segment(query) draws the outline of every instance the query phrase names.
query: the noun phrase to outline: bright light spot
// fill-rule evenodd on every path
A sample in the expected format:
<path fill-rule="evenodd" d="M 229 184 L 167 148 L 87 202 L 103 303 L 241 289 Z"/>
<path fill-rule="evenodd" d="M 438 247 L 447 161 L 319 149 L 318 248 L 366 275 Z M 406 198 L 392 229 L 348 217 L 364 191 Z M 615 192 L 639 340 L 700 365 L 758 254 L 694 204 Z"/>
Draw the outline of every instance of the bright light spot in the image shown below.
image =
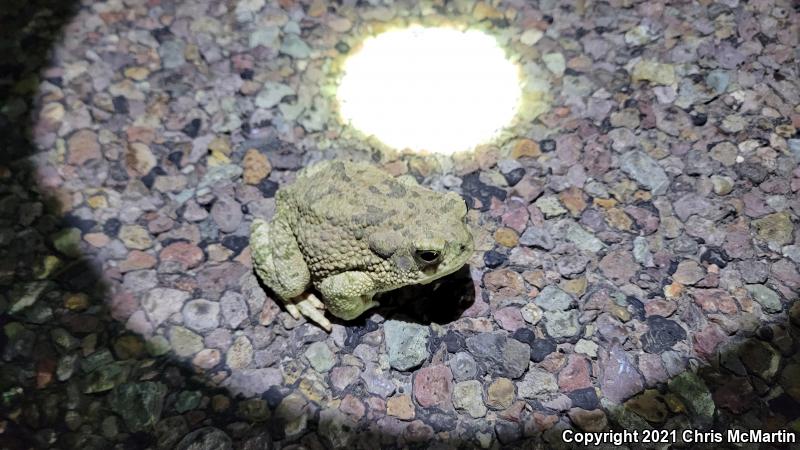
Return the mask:
<path fill-rule="evenodd" d="M 337 94 L 342 118 L 364 134 L 372 135 L 390 147 L 446 153 L 471 149 L 490 140 L 496 133 L 509 124 L 516 113 L 521 97 L 520 69 L 508 60 L 494 38 L 480 31 L 461 31 L 450 28 L 425 28 L 418 26 L 411 28 L 386 32 L 365 41 L 361 50 L 344 62 L 344 74 Z"/>

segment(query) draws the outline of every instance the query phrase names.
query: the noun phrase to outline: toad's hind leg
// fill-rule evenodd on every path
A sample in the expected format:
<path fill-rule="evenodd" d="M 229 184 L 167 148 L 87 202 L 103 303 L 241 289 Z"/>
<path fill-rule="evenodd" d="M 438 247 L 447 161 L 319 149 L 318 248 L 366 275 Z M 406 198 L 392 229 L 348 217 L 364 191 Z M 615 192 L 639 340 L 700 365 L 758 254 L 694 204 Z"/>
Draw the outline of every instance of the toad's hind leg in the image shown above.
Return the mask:
<path fill-rule="evenodd" d="M 326 300 L 326 307 L 333 315 L 345 320 L 351 320 L 359 316 L 367 310 L 379 304 L 372 300 L 375 290 L 375 284 L 369 274 L 362 272 L 345 272 L 327 278 L 316 284 L 317 288 Z"/>
<path fill-rule="evenodd" d="M 329 332 L 332 330 L 332 323 L 324 316 L 325 306 L 313 293 L 307 292 L 293 299 L 294 304 L 290 305 L 296 308 L 297 312 L 303 316 L 316 323 L 324 329 Z M 289 309 L 290 304 L 287 302 L 287 309 Z"/>
<path fill-rule="evenodd" d="M 304 293 L 310 285 L 310 273 L 294 237 L 290 230 L 277 220 L 270 224 L 260 219 L 255 219 L 251 226 L 250 245 L 254 268 L 262 281 L 276 293 L 281 300 L 287 304 L 287 308 L 294 317 L 297 313 L 296 308 L 289 308 L 290 300 Z"/>
<path fill-rule="evenodd" d="M 278 296 L 283 302 L 290 315 L 298 321 L 303 316 L 316 323 L 326 330 L 331 331 L 332 325 L 324 316 L 325 306 L 313 293 L 306 292 L 310 286 L 310 273 L 294 238 L 290 231 L 278 222 L 268 223 L 259 219 L 255 219 L 251 227 L 251 251 L 255 269 L 258 275 Z"/>

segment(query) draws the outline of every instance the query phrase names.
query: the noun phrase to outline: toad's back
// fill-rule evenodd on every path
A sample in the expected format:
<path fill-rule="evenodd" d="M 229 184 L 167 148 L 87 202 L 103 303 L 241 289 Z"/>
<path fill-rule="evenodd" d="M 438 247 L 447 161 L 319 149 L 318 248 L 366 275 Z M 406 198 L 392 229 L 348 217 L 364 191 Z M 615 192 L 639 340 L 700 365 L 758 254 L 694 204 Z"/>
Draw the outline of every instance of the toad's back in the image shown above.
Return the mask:
<path fill-rule="evenodd" d="M 390 230 L 410 240 L 422 230 L 434 228 L 463 201 L 448 199 L 442 194 L 411 183 L 399 181 L 388 174 L 366 163 L 330 161 L 317 164 L 303 171 L 292 185 L 280 191 L 277 200 L 277 218 L 285 221 L 293 231 L 314 279 L 343 271 L 356 270 L 385 273 L 389 269 L 384 260 L 370 249 L 367 238 L 372 234 Z M 459 224 L 462 218 L 453 216 Z"/>

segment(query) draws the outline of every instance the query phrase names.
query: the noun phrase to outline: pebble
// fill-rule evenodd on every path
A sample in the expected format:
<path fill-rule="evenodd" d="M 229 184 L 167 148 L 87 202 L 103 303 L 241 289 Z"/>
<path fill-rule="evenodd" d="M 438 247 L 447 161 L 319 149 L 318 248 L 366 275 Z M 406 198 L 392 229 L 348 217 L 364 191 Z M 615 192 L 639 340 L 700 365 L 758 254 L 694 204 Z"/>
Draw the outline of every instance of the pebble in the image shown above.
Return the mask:
<path fill-rule="evenodd" d="M 568 413 L 570 419 L 581 431 L 595 433 L 604 431 L 608 425 L 608 421 L 605 413 L 602 409 L 585 410 L 581 408 L 571 408 Z"/>
<path fill-rule="evenodd" d="M 701 427 L 706 427 L 713 422 L 713 416 L 716 409 L 711 395 L 705 383 L 694 373 L 687 371 L 669 380 L 668 385 L 670 391 L 687 406 L 694 420 L 695 425 Z"/>
<path fill-rule="evenodd" d="M 626 401 L 623 405 L 635 413 L 652 423 L 663 423 L 667 418 L 669 413 L 666 405 L 660 392 L 654 389 L 644 390 L 641 394 Z"/>
<path fill-rule="evenodd" d="M 553 196 L 546 196 L 538 199 L 534 203 L 545 215 L 545 217 L 550 218 L 559 216 L 568 212 L 562 207 L 557 197 Z"/>
<path fill-rule="evenodd" d="M 584 354 L 593 358 L 597 356 L 597 351 L 599 347 L 595 342 L 588 340 L 584 339 L 580 339 L 575 345 L 575 352 L 579 353 Z"/>
<path fill-rule="evenodd" d="M 198 391 L 182 391 L 178 396 L 175 404 L 175 408 L 177 412 L 182 413 L 192 410 L 198 407 L 202 398 L 202 393 Z"/>
<path fill-rule="evenodd" d="M 267 157 L 256 149 L 249 149 L 245 154 L 242 164 L 243 164 L 243 172 L 242 176 L 245 183 L 252 185 L 257 185 L 268 176 L 272 169 L 272 168 Z"/>
<path fill-rule="evenodd" d="M 536 305 L 532 303 L 528 303 L 520 309 L 520 314 L 525 321 L 533 325 L 535 325 L 541 320 L 543 313 L 541 309 Z"/>
<path fill-rule="evenodd" d="M 342 391 L 344 390 L 358 379 L 359 371 L 358 367 L 348 366 L 337 366 L 332 369 L 330 373 L 330 384 L 337 390 Z"/>
<path fill-rule="evenodd" d="M 549 336 L 556 338 L 567 338 L 575 336 L 580 332 L 580 326 L 578 322 L 578 310 L 571 310 L 569 311 L 548 311 L 544 313 L 545 328 Z"/>
<path fill-rule="evenodd" d="M 183 323 L 189 328 L 195 331 L 201 332 L 206 331 L 210 331 L 219 326 L 219 302 L 212 302 L 203 299 L 188 301 L 183 308 Z"/>
<path fill-rule="evenodd" d="M 339 407 L 340 410 L 345 413 L 357 420 L 361 419 L 364 415 L 366 411 L 364 404 L 353 395 L 348 394 L 343 398 L 341 403 Z"/>
<path fill-rule="evenodd" d="M 564 392 L 568 392 L 589 387 L 591 386 L 590 373 L 590 367 L 588 362 L 585 358 L 575 355 L 571 355 L 568 359 L 567 363 L 558 374 L 558 382 L 560 390 Z"/>
<path fill-rule="evenodd" d="M 659 383 L 666 382 L 669 376 L 664 367 L 660 356 L 651 354 L 643 354 L 639 356 L 639 370 L 645 379 L 647 386 L 653 386 Z"/>
<path fill-rule="evenodd" d="M 429 408 L 435 406 L 446 409 L 451 403 L 451 395 L 453 391 L 453 375 L 450 369 L 446 366 L 440 364 L 430 366 L 420 369 L 414 374 L 413 383 L 413 392 L 415 400 L 424 408 Z"/>
<path fill-rule="evenodd" d="M 756 300 L 763 307 L 766 312 L 771 313 L 777 313 L 782 311 L 783 307 L 780 299 L 777 293 L 771 289 L 761 284 L 754 284 L 752 285 L 746 285 L 745 287 L 755 301 Z"/>
<path fill-rule="evenodd" d="M 559 53 L 549 53 L 542 56 L 542 60 L 549 71 L 553 73 L 556 77 L 560 77 L 564 74 L 566 67 L 566 63 L 563 54 Z"/>
<path fill-rule="evenodd" d="M 124 225 L 120 228 L 119 237 L 127 248 L 138 250 L 146 250 L 152 246 L 153 242 L 148 231 L 144 227 L 137 225 Z"/>
<path fill-rule="evenodd" d="M 755 397 L 755 393 L 752 386 L 746 378 L 736 377 L 732 377 L 713 393 L 713 400 L 718 407 L 727 409 L 736 414 L 743 414 L 750 408 Z"/>
<path fill-rule="evenodd" d="M 386 414 L 402 420 L 412 420 L 415 416 L 415 409 L 410 396 L 408 395 L 401 395 L 389 398 L 386 402 Z"/>
<path fill-rule="evenodd" d="M 232 369 L 242 369 L 247 367 L 251 363 L 253 356 L 253 347 L 251 341 L 245 336 L 241 336 L 236 338 L 226 354 L 226 364 Z"/>
<path fill-rule="evenodd" d="M 501 333 L 482 333 L 466 339 L 467 348 L 485 367 L 489 373 L 514 379 L 519 378 L 527 370 L 530 351 L 528 346 Z"/>
<path fill-rule="evenodd" d="M 279 51 L 296 59 L 304 59 L 309 57 L 311 53 L 311 49 L 308 44 L 303 41 L 299 36 L 290 33 L 283 41 Z"/>
<path fill-rule="evenodd" d="M 718 195 L 723 196 L 727 195 L 732 192 L 734 186 L 734 182 L 732 178 L 726 176 L 712 175 L 711 180 L 713 187 L 714 193 Z"/>
<path fill-rule="evenodd" d="M 455 408 L 464 410 L 473 418 L 479 418 L 486 415 L 487 409 L 483 401 L 483 388 L 481 382 L 477 380 L 470 380 L 456 383 L 453 389 L 453 404 Z"/>
<path fill-rule="evenodd" d="M 192 362 L 193 365 L 202 369 L 208 370 L 213 368 L 218 365 L 221 360 L 221 354 L 219 350 L 206 348 L 198 352 L 193 359 Z"/>
<path fill-rule="evenodd" d="M 554 393 L 559 389 L 554 375 L 544 370 L 536 368 L 531 368 L 523 378 L 516 383 L 518 395 L 523 398 L 536 399 L 550 393 Z"/>
<path fill-rule="evenodd" d="M 463 352 L 458 352 L 448 362 L 450 368 L 456 381 L 464 381 L 472 379 L 477 375 L 477 364 L 473 357 L 469 353 Z"/>
<path fill-rule="evenodd" d="M 268 81 L 263 86 L 261 90 L 255 98 L 255 105 L 260 108 L 269 109 L 279 104 L 284 97 L 295 95 L 295 90 L 285 84 L 276 82 Z M 255 149 L 250 149 L 245 156 L 245 170 L 247 170 L 247 158 L 250 157 L 250 163 L 256 163 L 257 164 L 265 162 L 269 164 L 265 156 Z"/>
<path fill-rule="evenodd" d="M 390 320 L 384 323 L 384 331 L 386 342 L 386 346 L 389 356 L 389 364 L 394 368 L 398 370 L 407 370 L 418 366 L 429 357 L 429 353 L 427 348 L 430 335 L 430 328 L 416 324 Z"/>
<path fill-rule="evenodd" d="M 234 199 L 226 196 L 225 196 L 218 199 L 213 205 L 210 212 L 212 218 L 222 232 L 229 233 L 236 231 L 243 218 L 241 207 Z"/>
<path fill-rule="evenodd" d="M 335 365 L 336 357 L 325 342 L 313 342 L 307 349 L 304 354 L 309 361 L 312 367 L 317 371 L 322 373 L 327 372 Z"/>
<path fill-rule="evenodd" d="M 185 47 L 186 47 L 185 43 L 179 40 L 169 40 L 162 43 L 158 50 L 159 55 L 161 59 L 162 64 L 165 69 L 175 69 L 180 67 L 186 63 L 184 56 Z"/>
<path fill-rule="evenodd" d="M 178 357 L 189 357 L 202 350 L 203 348 L 203 341 L 201 336 L 181 326 L 172 326 L 169 331 L 169 341 L 171 348 Z"/>
<path fill-rule="evenodd" d="M 515 398 L 515 391 L 514 384 L 510 379 L 501 377 L 494 380 L 489 386 L 487 390 L 486 405 L 495 409 L 505 409 L 511 406 Z"/>
<path fill-rule="evenodd" d="M 739 356 L 749 372 L 754 374 L 764 380 L 771 380 L 777 373 L 780 362 L 780 354 L 770 345 L 760 340 L 752 339 L 743 343 L 739 350 Z"/>
<path fill-rule="evenodd" d="M 562 290 L 555 286 L 546 286 L 535 299 L 537 306 L 538 306 L 546 311 L 565 311 L 569 308 L 573 301 L 572 297 Z"/>
<path fill-rule="evenodd" d="M 523 32 L 520 36 L 520 42 L 525 45 L 531 46 L 535 44 L 543 37 L 544 33 L 538 29 L 532 28 L 533 29 L 528 29 Z"/>
<path fill-rule="evenodd" d="M 71 135 L 67 142 L 68 157 L 67 162 L 73 165 L 81 166 L 92 160 L 102 159 L 101 149 L 97 135 L 93 130 L 84 129 L 77 131 Z"/>
<path fill-rule="evenodd" d="M 214 449 L 221 450 L 232 450 L 233 446 L 231 438 L 221 430 L 213 427 L 204 427 L 191 432 L 182 438 L 175 447 L 176 450 L 210 450 Z"/>
<path fill-rule="evenodd" d="M 515 159 L 523 158 L 524 157 L 535 158 L 539 157 L 542 153 L 538 143 L 534 140 L 528 139 L 523 138 L 516 141 L 514 145 L 511 153 L 511 157 Z"/>
<path fill-rule="evenodd" d="M 546 229 L 539 227 L 528 227 L 519 239 L 519 243 L 526 246 L 538 248 L 545 250 L 552 250 L 555 246 L 555 242 L 548 231 Z"/>
<path fill-rule="evenodd" d="M 108 397 L 111 410 L 121 416 L 128 430 L 135 432 L 144 430 L 158 422 L 162 413 L 164 398 L 168 391 L 167 386 L 161 383 L 151 382 L 143 382 L 139 383 L 125 383 L 115 388 Z"/>
<path fill-rule="evenodd" d="M 649 81 L 655 84 L 668 85 L 674 84 L 676 81 L 674 66 L 670 64 L 663 64 L 648 60 L 642 60 L 635 65 L 633 69 L 632 76 L 633 81 L 635 82 L 640 80 Z"/>
<path fill-rule="evenodd" d="M 241 394 L 247 397 L 251 397 L 262 394 L 269 391 L 270 387 L 282 385 L 283 380 L 283 376 L 280 369 L 268 367 L 269 368 L 252 369 L 234 370 L 229 378 L 224 382 L 223 386 L 232 391 L 233 394 Z"/>
<path fill-rule="evenodd" d="M 720 289 L 704 289 L 700 290 L 695 290 L 691 293 L 695 301 L 704 311 L 711 312 L 722 312 L 726 314 L 733 314 L 738 312 L 738 307 L 734 299 L 726 292 Z"/>
<path fill-rule="evenodd" d="M 600 362 L 601 369 L 600 386 L 604 396 L 611 401 L 615 403 L 621 403 L 622 401 L 643 390 L 643 380 L 633 364 L 630 357 L 622 348 L 619 344 L 615 344 L 606 354 L 601 355 Z"/>
<path fill-rule="evenodd" d="M 605 246 L 602 241 L 601 241 L 581 226 L 573 223 L 567 228 L 565 238 L 574 244 L 581 250 L 596 253 L 603 249 Z"/>
<path fill-rule="evenodd" d="M 697 262 L 690 260 L 684 260 L 678 264 L 677 269 L 672 276 L 673 280 L 684 285 L 693 285 L 704 278 L 706 274 L 705 270 L 699 266 Z"/>
<path fill-rule="evenodd" d="M 726 91 L 728 86 L 730 82 L 730 75 L 727 71 L 719 70 L 714 70 L 709 72 L 706 76 L 705 81 L 714 91 L 718 95 L 722 94 Z"/>
<path fill-rule="evenodd" d="M 154 288 L 146 293 L 141 302 L 142 307 L 146 313 L 151 323 L 156 327 L 168 319 L 173 314 L 180 312 L 184 304 L 189 297 L 188 293 L 176 289 L 166 288 Z"/>
<path fill-rule="evenodd" d="M 633 274 L 638 270 L 638 266 L 630 253 L 621 251 L 615 251 L 608 254 L 600 260 L 599 265 L 600 269 L 604 275 L 616 283 L 622 284 L 628 281 Z"/>
<path fill-rule="evenodd" d="M 768 215 L 760 219 L 753 221 L 758 237 L 770 243 L 774 243 L 778 245 L 785 245 L 791 243 L 794 227 L 788 212 L 781 212 Z"/>
<path fill-rule="evenodd" d="M 219 308 L 226 324 L 232 329 L 239 328 L 247 319 L 249 315 L 248 305 L 241 294 L 229 291 L 223 295 L 219 302 Z"/>
<path fill-rule="evenodd" d="M 137 173 L 141 175 L 147 175 L 156 167 L 157 161 L 155 156 L 147 144 L 139 142 L 133 142 L 128 145 L 125 157 L 125 160 L 128 166 Z"/>
<path fill-rule="evenodd" d="M 536 339 L 531 346 L 530 359 L 535 362 L 542 362 L 545 358 L 556 350 L 556 345 L 552 340 L 546 339 Z"/>

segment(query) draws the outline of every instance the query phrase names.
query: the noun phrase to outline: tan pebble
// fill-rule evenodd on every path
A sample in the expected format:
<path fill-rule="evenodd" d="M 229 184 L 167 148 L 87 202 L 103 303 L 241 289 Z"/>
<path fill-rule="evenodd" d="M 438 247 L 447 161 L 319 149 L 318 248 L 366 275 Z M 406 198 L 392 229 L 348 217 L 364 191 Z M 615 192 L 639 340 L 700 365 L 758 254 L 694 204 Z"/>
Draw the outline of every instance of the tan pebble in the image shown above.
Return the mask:
<path fill-rule="evenodd" d="M 110 238 L 103 233 L 89 233 L 84 236 L 84 240 L 94 247 L 99 248 L 103 247 L 110 242 Z"/>
<path fill-rule="evenodd" d="M 667 298 L 677 298 L 682 294 L 683 290 L 683 285 L 676 282 L 671 283 L 671 284 L 664 287 L 664 293 Z"/>
<path fill-rule="evenodd" d="M 192 361 L 193 365 L 198 368 L 207 370 L 212 368 L 216 366 L 221 360 L 221 355 L 219 350 L 213 349 L 203 349 L 195 355 Z"/>
<path fill-rule="evenodd" d="M 397 417 L 402 420 L 412 420 L 415 416 L 415 411 L 414 406 L 409 395 L 400 395 L 387 399 L 386 406 L 387 415 Z"/>
<path fill-rule="evenodd" d="M 580 278 L 568 280 L 563 280 L 560 284 L 560 286 L 564 291 L 576 296 L 581 296 L 585 293 L 587 286 L 587 281 L 586 277 L 580 277 Z"/>
<path fill-rule="evenodd" d="M 136 142 L 129 144 L 125 159 L 127 166 L 134 171 L 141 175 L 146 175 L 156 166 L 157 161 L 150 149 L 146 144 L 139 142 Z"/>
<path fill-rule="evenodd" d="M 129 67 L 125 69 L 124 74 L 127 77 L 136 81 L 140 81 L 145 80 L 149 76 L 150 72 L 147 68 L 139 66 Z"/>
<path fill-rule="evenodd" d="M 522 157 L 528 157 L 535 158 L 541 155 L 541 151 L 540 147 L 538 143 L 530 139 L 519 139 L 515 144 L 511 154 L 512 159 L 518 159 Z"/>
<path fill-rule="evenodd" d="M 320 0 L 314 0 L 311 4 L 308 9 L 308 15 L 311 17 L 319 17 L 323 15 L 327 10 L 327 2 Z"/>
<path fill-rule="evenodd" d="M 629 231 L 633 223 L 632 219 L 620 208 L 612 207 L 614 208 L 609 208 L 606 212 L 606 222 L 611 226 L 620 230 L 625 231 Z"/>
<path fill-rule="evenodd" d="M 617 203 L 617 201 L 613 199 L 594 198 L 593 202 L 595 206 L 598 206 L 602 208 L 606 209 L 614 207 Z"/>
<path fill-rule="evenodd" d="M 609 305 L 609 310 L 612 314 L 623 322 L 626 322 L 630 320 L 631 316 L 630 312 L 625 308 L 615 304 Z"/>
<path fill-rule="evenodd" d="M 73 165 L 82 165 L 90 160 L 102 158 L 99 144 L 97 138 L 97 134 L 93 131 L 85 129 L 76 132 L 68 139 L 67 144 L 69 154 L 67 162 Z"/>
<path fill-rule="evenodd" d="M 83 293 L 71 293 L 73 294 L 68 294 L 64 301 L 64 306 L 68 309 L 72 311 L 82 311 L 88 308 L 89 304 L 89 298 L 87 294 Z"/>
<path fill-rule="evenodd" d="M 576 217 L 580 215 L 587 206 L 586 202 L 584 199 L 583 191 L 579 188 L 573 186 L 559 194 L 559 198 L 572 215 Z"/>
<path fill-rule="evenodd" d="M 497 230 L 494 235 L 495 240 L 500 244 L 511 249 L 517 245 L 519 237 L 515 230 L 510 228 L 504 227 Z"/>
<path fill-rule="evenodd" d="M 108 206 L 107 200 L 105 196 L 101 195 L 96 195 L 88 198 L 87 202 L 92 209 L 98 209 L 107 208 Z"/>
<path fill-rule="evenodd" d="M 210 261 L 220 262 L 228 259 L 233 252 L 229 249 L 219 244 L 211 244 L 206 248 Z"/>
<path fill-rule="evenodd" d="M 498 409 L 507 409 L 513 402 L 515 394 L 514 385 L 512 381 L 506 378 L 498 378 L 492 382 L 487 391 L 487 406 Z"/>
<path fill-rule="evenodd" d="M 221 137 L 216 137 L 208 144 L 208 149 L 212 151 L 218 151 L 222 153 L 227 156 L 231 154 L 231 149 L 230 144 L 227 138 Z"/>
<path fill-rule="evenodd" d="M 271 171 L 272 168 L 267 157 L 261 153 L 256 149 L 249 149 L 246 153 L 243 160 L 243 179 L 245 183 L 253 185 L 257 184 L 267 177 Z"/>
<path fill-rule="evenodd" d="M 40 112 L 39 117 L 40 122 L 49 129 L 56 129 L 61 123 L 65 115 L 65 109 L 61 103 L 53 102 L 55 103 L 49 103 L 44 106 Z"/>

